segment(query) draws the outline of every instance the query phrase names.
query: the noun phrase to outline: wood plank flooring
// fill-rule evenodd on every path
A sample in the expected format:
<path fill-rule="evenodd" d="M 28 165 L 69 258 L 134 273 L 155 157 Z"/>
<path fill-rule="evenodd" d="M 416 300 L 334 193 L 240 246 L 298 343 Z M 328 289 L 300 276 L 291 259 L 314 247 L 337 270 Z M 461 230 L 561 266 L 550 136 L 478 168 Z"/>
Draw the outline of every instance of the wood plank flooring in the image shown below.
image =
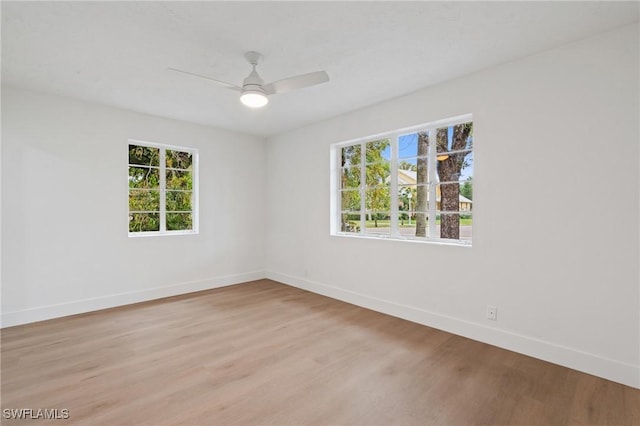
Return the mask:
<path fill-rule="evenodd" d="M 622 385 L 505 350 L 266 280 L 259 281 L 98 312 L 3 329 L 2 334 L 2 408 L 69 409 L 69 420 L 2 420 L 2 424 L 120 425 L 640 425 L 640 391 Z"/>

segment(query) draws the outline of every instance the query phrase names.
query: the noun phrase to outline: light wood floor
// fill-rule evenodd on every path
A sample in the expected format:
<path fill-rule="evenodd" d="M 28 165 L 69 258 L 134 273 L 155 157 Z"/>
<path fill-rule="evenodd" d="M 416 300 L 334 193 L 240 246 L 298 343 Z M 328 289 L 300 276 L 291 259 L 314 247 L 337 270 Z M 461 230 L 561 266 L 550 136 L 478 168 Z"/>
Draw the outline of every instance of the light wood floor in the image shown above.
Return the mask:
<path fill-rule="evenodd" d="M 582 425 L 640 425 L 640 391 L 552 364 L 266 280 L 152 302 L 10 328 L 2 330 L 2 408 L 68 408 L 69 420 L 3 421 L 3 424 L 110 425 Z"/>

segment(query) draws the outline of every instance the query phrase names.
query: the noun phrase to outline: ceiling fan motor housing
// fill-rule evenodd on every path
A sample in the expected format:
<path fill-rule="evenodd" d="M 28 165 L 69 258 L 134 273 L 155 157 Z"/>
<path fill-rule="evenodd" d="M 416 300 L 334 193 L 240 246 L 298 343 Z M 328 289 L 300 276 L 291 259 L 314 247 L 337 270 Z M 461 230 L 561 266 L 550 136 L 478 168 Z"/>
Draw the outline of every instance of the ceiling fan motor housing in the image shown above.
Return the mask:
<path fill-rule="evenodd" d="M 252 71 L 248 77 L 244 79 L 243 84 L 243 90 L 259 90 L 261 93 L 266 94 L 262 88 L 264 82 L 262 78 L 258 74 L 256 70 L 254 65 Z"/>
<path fill-rule="evenodd" d="M 263 88 L 263 80 L 258 74 L 255 68 L 256 64 L 253 64 L 253 69 L 249 76 L 243 80 L 241 100 L 245 105 L 256 108 L 266 105 L 268 101 L 266 94 Z"/>

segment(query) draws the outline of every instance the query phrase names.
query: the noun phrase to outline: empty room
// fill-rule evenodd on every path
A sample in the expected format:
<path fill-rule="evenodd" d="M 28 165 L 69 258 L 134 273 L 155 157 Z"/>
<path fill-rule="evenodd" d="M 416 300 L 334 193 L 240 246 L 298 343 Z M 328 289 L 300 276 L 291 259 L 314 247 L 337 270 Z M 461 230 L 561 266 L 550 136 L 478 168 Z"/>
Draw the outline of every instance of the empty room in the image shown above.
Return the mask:
<path fill-rule="evenodd" d="M 463 2 L 79 1 L 59 2 L 1 1 L 1 423 L 76 425 L 639 425 L 640 419 L 640 8 L 639 2 Z"/>

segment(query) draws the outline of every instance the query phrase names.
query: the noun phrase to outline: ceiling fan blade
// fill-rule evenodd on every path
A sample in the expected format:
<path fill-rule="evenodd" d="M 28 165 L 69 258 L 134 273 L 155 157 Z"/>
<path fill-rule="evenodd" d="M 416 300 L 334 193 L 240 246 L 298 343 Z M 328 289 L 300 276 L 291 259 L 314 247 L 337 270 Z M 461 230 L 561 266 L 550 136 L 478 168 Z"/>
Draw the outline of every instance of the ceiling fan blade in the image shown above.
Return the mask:
<path fill-rule="evenodd" d="M 242 89 L 242 88 L 233 84 L 219 80 L 213 78 L 198 74 L 169 67 L 168 69 L 172 71 L 178 72 L 206 79 L 213 81 L 223 86 L 232 90 L 239 91 L 243 90 Z"/>
<path fill-rule="evenodd" d="M 264 85 L 263 88 L 266 94 L 272 94 L 283 93 L 292 90 L 299 89 L 327 82 L 329 81 L 329 75 L 324 71 L 318 71 L 310 73 L 304 74 L 284 79 Z"/>

